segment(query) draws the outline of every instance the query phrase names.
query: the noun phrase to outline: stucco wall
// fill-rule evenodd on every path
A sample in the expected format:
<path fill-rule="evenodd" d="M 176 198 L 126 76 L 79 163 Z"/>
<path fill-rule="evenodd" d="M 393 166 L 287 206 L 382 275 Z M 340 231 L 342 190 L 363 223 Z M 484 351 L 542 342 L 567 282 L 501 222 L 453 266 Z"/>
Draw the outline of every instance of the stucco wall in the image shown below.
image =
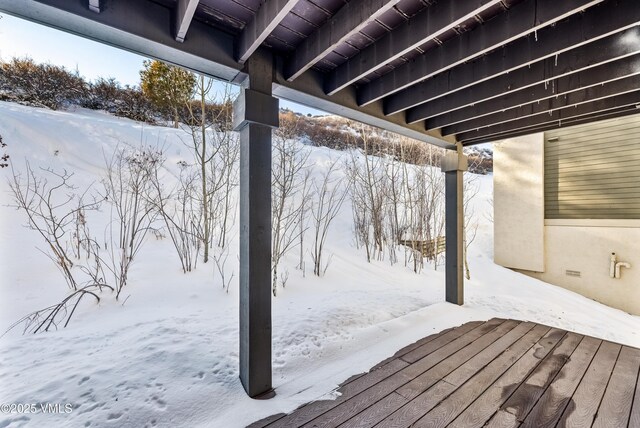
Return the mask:
<path fill-rule="evenodd" d="M 555 220 L 547 222 L 557 224 L 545 226 L 545 263 L 546 269 L 544 273 L 522 272 L 542 280 L 571 290 L 608 305 L 636 315 L 640 315 L 640 221 L 600 221 L 596 220 L 577 222 Z M 616 252 L 619 261 L 631 262 L 632 269 L 622 269 L 621 279 L 613 279 L 609 277 L 610 257 L 611 252 Z M 566 270 L 580 272 L 580 277 L 567 276 Z M 593 224 L 593 226 L 578 226 L 582 224 Z"/>
<path fill-rule="evenodd" d="M 544 133 L 539 133 L 528 136 L 505 140 L 494 144 L 494 259 L 496 263 L 506 267 L 542 272 L 545 270 L 544 259 L 544 185 L 543 181 L 544 161 Z"/>
<path fill-rule="evenodd" d="M 550 283 L 566 288 L 605 304 L 640 316 L 640 220 L 544 220 L 544 133 L 534 135 L 507 140 L 494 144 L 494 261 L 498 264 Z M 616 252 L 619 260 L 631 263 L 632 269 L 623 269 L 621 279 L 613 279 L 609 277 L 610 257 L 611 252 Z M 567 275 L 567 271 L 572 271 L 580 277 Z"/>

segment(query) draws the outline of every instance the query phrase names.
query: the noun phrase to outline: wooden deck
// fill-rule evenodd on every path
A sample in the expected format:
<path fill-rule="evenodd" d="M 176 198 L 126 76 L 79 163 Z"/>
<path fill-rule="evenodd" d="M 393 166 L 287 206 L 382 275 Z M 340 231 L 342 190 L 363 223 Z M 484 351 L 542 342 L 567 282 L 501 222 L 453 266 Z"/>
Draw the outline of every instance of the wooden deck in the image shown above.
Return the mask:
<path fill-rule="evenodd" d="M 399 351 L 391 358 L 377 365 L 368 373 L 352 377 L 337 390 L 342 394 L 335 400 L 312 402 L 287 415 L 275 415 L 255 423 L 251 427 L 444 427 L 640 427 L 640 349 L 633 348 L 530 322 L 497 319 L 484 322 L 472 322 L 425 338 Z"/>

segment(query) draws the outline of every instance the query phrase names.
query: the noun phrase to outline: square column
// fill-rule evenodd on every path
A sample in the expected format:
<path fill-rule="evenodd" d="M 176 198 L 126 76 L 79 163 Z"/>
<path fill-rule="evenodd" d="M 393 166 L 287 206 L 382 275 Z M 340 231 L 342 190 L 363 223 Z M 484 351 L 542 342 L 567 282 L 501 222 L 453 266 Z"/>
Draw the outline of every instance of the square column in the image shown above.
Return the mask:
<path fill-rule="evenodd" d="M 464 274 L 463 270 L 464 260 L 464 226 L 463 173 L 468 167 L 467 157 L 461 153 L 463 149 L 459 146 L 457 151 L 448 151 L 442 159 L 441 167 L 445 175 L 445 233 L 446 237 L 445 256 L 445 293 L 446 301 L 452 303 L 460 305 L 464 304 Z"/>
<path fill-rule="evenodd" d="M 271 309 L 271 140 L 272 127 L 278 127 L 279 101 L 271 95 L 271 76 L 272 64 L 269 58 L 250 58 L 245 68 L 249 76 L 233 108 L 233 129 L 240 132 L 240 255 L 239 285 L 240 293 L 239 333 L 240 337 L 239 355 L 240 365 L 240 379 L 248 395 L 254 398 L 272 391 L 272 342 Z"/>

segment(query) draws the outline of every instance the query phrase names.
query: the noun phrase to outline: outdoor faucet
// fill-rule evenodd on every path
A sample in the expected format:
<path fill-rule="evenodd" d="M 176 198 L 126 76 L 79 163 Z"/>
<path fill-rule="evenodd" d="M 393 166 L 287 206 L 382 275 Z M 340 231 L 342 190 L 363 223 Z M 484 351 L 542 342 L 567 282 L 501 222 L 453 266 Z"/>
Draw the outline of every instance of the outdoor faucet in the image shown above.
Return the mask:
<path fill-rule="evenodd" d="M 618 262 L 616 263 L 615 272 L 615 277 L 616 279 L 620 279 L 621 277 L 621 268 L 623 267 L 628 269 L 631 268 L 631 264 L 627 262 Z"/>
<path fill-rule="evenodd" d="M 627 268 L 627 269 L 631 268 L 631 264 L 627 262 L 618 262 L 617 259 L 616 252 L 611 253 L 610 262 L 610 278 L 621 279 L 621 268 Z"/>

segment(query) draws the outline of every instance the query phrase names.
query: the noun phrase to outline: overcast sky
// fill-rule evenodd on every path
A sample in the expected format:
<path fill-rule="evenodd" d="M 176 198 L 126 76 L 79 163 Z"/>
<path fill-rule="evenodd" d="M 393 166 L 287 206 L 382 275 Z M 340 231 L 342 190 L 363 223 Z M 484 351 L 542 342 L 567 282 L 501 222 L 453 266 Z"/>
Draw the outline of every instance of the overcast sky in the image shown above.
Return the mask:
<path fill-rule="evenodd" d="M 38 62 L 48 62 L 55 65 L 60 65 L 72 70 L 78 70 L 80 74 L 90 81 L 100 77 L 113 77 L 122 84 L 139 85 L 139 73 L 144 57 L 38 24 L 33 23 L 4 14 L 0 14 L 0 60 L 7 61 L 14 57 L 29 57 Z M 323 112 L 283 100 L 279 104 L 285 108 L 305 114 L 323 114 Z"/>

